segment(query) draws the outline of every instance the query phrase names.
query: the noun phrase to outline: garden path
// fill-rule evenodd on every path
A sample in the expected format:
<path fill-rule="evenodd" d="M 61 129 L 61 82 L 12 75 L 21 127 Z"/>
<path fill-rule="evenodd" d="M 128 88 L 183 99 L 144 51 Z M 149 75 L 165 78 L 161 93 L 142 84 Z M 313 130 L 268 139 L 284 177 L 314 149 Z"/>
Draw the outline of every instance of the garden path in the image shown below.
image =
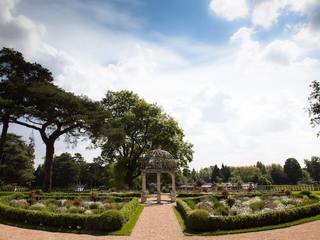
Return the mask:
<path fill-rule="evenodd" d="M 157 205 L 152 200 L 147 202 L 145 207 L 131 235 L 132 236 L 95 236 L 84 234 L 60 233 L 35 230 L 19 228 L 0 224 L 0 240 L 126 240 L 163 240 L 161 239 L 170 240 L 320 240 L 320 221 L 316 221 L 282 229 L 267 231 L 229 235 L 201 237 L 197 236 L 184 236 L 182 232 L 173 210 L 173 204 L 169 203 Z"/>

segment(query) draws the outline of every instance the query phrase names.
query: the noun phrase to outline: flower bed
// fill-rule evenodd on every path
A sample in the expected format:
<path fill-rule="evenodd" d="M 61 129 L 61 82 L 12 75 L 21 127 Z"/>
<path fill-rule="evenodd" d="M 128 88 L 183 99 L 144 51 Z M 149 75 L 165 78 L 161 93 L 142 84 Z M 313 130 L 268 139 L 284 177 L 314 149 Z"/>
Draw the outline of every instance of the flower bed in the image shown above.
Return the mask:
<path fill-rule="evenodd" d="M 274 225 L 320 214 L 320 203 L 317 197 L 318 196 L 301 194 L 297 196 L 277 196 L 269 195 L 250 197 L 238 197 L 240 198 L 227 197 L 219 200 L 214 197 L 201 197 L 178 199 L 177 203 L 177 207 L 186 222 L 188 229 L 195 231 L 205 231 L 228 230 L 247 228 L 258 227 L 270 225 Z"/>
<path fill-rule="evenodd" d="M 109 199 L 96 201 L 90 201 L 85 198 L 77 198 L 73 200 L 63 199 L 58 200 L 52 198 L 36 200 L 33 198 L 27 198 L 25 195 L 16 194 L 0 198 L 0 218 L 25 224 L 31 225 L 52 227 L 62 229 L 68 229 L 109 232 L 120 229 L 130 218 L 139 204 L 138 198 L 134 198 L 130 201 L 126 203 L 118 203 L 109 201 Z"/>

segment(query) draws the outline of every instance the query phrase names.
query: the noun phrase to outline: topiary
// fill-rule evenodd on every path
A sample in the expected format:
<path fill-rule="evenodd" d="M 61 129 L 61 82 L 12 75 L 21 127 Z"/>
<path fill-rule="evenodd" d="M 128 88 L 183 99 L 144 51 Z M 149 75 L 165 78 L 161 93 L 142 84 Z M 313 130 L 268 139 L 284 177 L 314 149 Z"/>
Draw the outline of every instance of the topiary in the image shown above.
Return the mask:
<path fill-rule="evenodd" d="M 124 221 L 124 219 L 121 213 L 117 210 L 108 210 L 100 215 L 99 220 L 99 228 L 104 230 L 107 231 L 112 231 L 117 230 L 121 228 Z"/>
<path fill-rule="evenodd" d="M 229 196 L 226 200 L 226 204 L 231 208 L 234 204 L 235 203 L 235 199 L 230 197 Z"/>
<path fill-rule="evenodd" d="M 191 230 L 198 231 L 204 231 L 208 229 L 208 222 L 209 214 L 207 211 L 200 209 L 199 209 L 192 211 L 188 216 L 188 222 L 187 220 L 188 228 L 190 228 Z"/>

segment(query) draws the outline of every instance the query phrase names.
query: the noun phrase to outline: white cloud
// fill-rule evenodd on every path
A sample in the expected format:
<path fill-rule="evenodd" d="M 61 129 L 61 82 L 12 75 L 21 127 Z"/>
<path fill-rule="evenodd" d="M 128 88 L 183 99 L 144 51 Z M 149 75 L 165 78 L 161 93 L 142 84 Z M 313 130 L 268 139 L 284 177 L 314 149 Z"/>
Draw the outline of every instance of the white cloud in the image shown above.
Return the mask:
<path fill-rule="evenodd" d="M 301 160 L 317 152 L 319 144 L 314 131 L 309 126 L 308 116 L 303 108 L 307 106 L 308 82 L 320 75 L 319 61 L 308 55 L 295 39 L 275 40 L 268 43 L 261 43 L 255 39 L 256 29 L 247 27 L 240 28 L 230 39 L 230 43 L 217 52 L 215 47 L 180 36 L 152 36 L 159 41 L 151 42 L 127 31 L 123 32 L 97 26 L 73 13 L 68 16 L 68 22 L 56 12 L 54 17 L 55 21 L 37 21 L 16 12 L 10 1 L 6 1 L 5 8 L 0 8 L 0 19 L 10 19 L 1 22 L 0 27 L 8 29 L 9 23 L 18 18 L 27 19 L 30 27 L 13 27 L 11 34 L 4 38 L 0 34 L 1 46 L 12 43 L 12 47 L 20 49 L 25 53 L 29 46 L 34 46 L 28 55 L 53 70 L 58 84 L 70 91 L 86 94 L 95 99 L 100 99 L 109 88 L 113 90 L 126 89 L 132 90 L 151 102 L 156 102 L 162 106 L 165 111 L 176 118 L 185 130 L 186 136 L 195 146 L 195 156 L 192 166 L 197 168 L 207 166 L 213 163 L 223 163 L 237 165 L 254 164 L 258 159 L 267 163 L 284 160 L 289 156 L 294 156 Z M 81 151 L 89 158 L 96 156 L 99 152 L 85 150 L 86 143 L 81 143 L 74 151 Z M 232 11 L 220 9 L 226 18 L 235 19 Z M 28 44 L 22 42 L 16 37 L 19 32 L 24 32 Z M 43 146 L 39 140 L 41 151 L 37 148 L 38 160 L 43 154 Z M 61 142 L 57 146 L 57 153 L 66 150 Z M 200 64 L 194 64 L 193 58 L 207 60 Z M 239 15 L 243 17 L 249 14 L 244 11 Z M 52 16 L 48 9 L 46 15 Z M 121 25 L 127 25 L 124 20 Z"/>
<path fill-rule="evenodd" d="M 277 22 L 277 19 L 280 15 L 281 11 L 284 6 L 284 1 L 280 0 L 272 0 L 268 1 L 264 1 L 254 7 L 252 14 L 252 20 L 253 24 L 257 26 L 261 26 L 267 29 L 271 28 L 273 24 Z"/>
<path fill-rule="evenodd" d="M 209 5 L 209 9 L 218 16 L 222 17 L 228 20 L 229 21 L 233 21 L 233 20 L 247 17 L 249 13 L 249 9 L 246 0 L 212 0 Z"/>
<path fill-rule="evenodd" d="M 45 32 L 45 27 L 40 24 L 36 25 L 28 18 L 22 15 L 13 15 L 12 11 L 14 8 L 17 1 L 13 0 L 2 0 L 0 3 L 0 44 L 9 47 L 14 47 L 22 50 L 22 49 L 29 53 L 35 50 L 39 45 L 41 38 Z"/>
<path fill-rule="evenodd" d="M 298 58 L 300 54 L 300 50 L 297 45 L 293 42 L 288 40 L 276 40 L 274 41 L 273 41 L 265 47 L 262 53 L 262 57 L 268 61 L 272 63 L 288 64 L 294 61 Z"/>

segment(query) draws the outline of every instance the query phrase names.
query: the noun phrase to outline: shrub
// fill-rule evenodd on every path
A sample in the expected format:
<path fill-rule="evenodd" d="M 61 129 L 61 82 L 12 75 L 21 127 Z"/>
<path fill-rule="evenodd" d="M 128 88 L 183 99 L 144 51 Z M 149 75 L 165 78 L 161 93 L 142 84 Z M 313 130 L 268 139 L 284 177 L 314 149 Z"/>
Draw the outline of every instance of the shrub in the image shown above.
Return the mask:
<path fill-rule="evenodd" d="M 30 210 L 41 211 L 47 210 L 46 206 L 44 204 L 40 203 L 38 203 L 31 205 L 29 208 Z"/>
<path fill-rule="evenodd" d="M 226 200 L 226 204 L 231 208 L 235 203 L 235 199 L 230 197 Z"/>
<path fill-rule="evenodd" d="M 121 228 L 124 221 L 122 214 L 119 211 L 115 210 L 108 210 L 100 215 L 99 220 L 99 228 L 104 230 L 107 231 L 113 231 Z"/>
<path fill-rule="evenodd" d="M 217 185 L 217 191 L 222 191 L 224 189 L 222 185 Z"/>
<path fill-rule="evenodd" d="M 229 215 L 229 211 L 228 207 L 227 207 L 222 204 L 216 207 L 218 208 L 215 208 L 216 212 L 221 215 L 223 216 L 227 216 Z"/>
<path fill-rule="evenodd" d="M 307 190 L 304 190 L 299 193 L 300 196 L 305 196 L 310 197 L 311 193 L 311 192 Z"/>
<path fill-rule="evenodd" d="M 296 220 L 299 219 L 314 216 L 320 214 L 320 203 L 317 203 L 304 206 L 287 209 L 279 211 L 274 211 L 258 214 L 245 215 L 229 216 L 209 216 L 208 212 L 201 210 L 196 210 L 192 211 L 189 206 L 185 202 L 178 198 L 177 203 L 177 207 L 181 214 L 186 220 L 187 226 L 190 230 L 197 231 L 207 231 L 226 230 L 230 230 L 248 228 L 258 227 L 271 225 L 275 225 Z"/>
<path fill-rule="evenodd" d="M 200 209 L 198 209 L 193 211 L 188 215 L 187 222 L 187 226 L 191 229 L 197 231 L 202 231 L 208 229 L 208 224 L 209 214 L 207 211 Z"/>
<path fill-rule="evenodd" d="M 293 193 L 289 190 L 287 188 L 284 192 L 286 196 L 291 196 L 292 194 Z"/>
<path fill-rule="evenodd" d="M 66 214 L 65 213 L 61 214 L 55 213 L 48 211 L 36 211 L 12 207 L 7 204 L 11 200 L 15 198 L 11 195 L 0 198 L 0 218 L 7 219 L 13 221 L 26 223 L 26 224 L 39 226 L 39 225 L 63 229 L 65 228 L 78 230 L 80 229 L 84 230 L 108 232 L 120 229 L 126 220 L 127 220 L 131 217 L 136 208 L 139 203 L 138 199 L 135 199 L 125 204 L 121 211 L 117 210 L 108 210 L 101 214 L 76 214 L 72 213 Z M 76 207 L 71 206 L 68 210 L 72 212 L 75 212 Z M 67 207 L 61 207 L 65 210 L 60 212 L 67 212 Z"/>
<path fill-rule="evenodd" d="M 90 194 L 90 197 L 91 201 L 96 201 L 98 198 L 98 194 L 96 192 L 92 191 Z"/>
<path fill-rule="evenodd" d="M 134 198 L 129 202 L 127 203 L 121 208 L 119 212 L 120 212 L 123 218 L 123 221 L 126 222 L 127 222 L 135 211 L 138 205 L 139 205 L 139 201 L 138 198 Z"/>
<path fill-rule="evenodd" d="M 184 201 L 181 199 L 177 199 L 176 204 L 178 210 L 181 214 L 183 217 L 183 218 L 187 219 L 187 218 L 189 214 L 192 210 L 188 204 Z"/>
<path fill-rule="evenodd" d="M 265 205 L 265 202 L 261 200 L 257 200 L 259 201 L 255 201 L 251 203 L 250 204 L 250 208 L 255 212 L 263 209 Z"/>
<path fill-rule="evenodd" d="M 223 197 L 223 198 L 227 199 L 229 195 L 229 193 L 227 189 L 223 189 L 223 191 L 221 193 Z"/>
<path fill-rule="evenodd" d="M 90 204 L 89 208 L 92 210 L 94 209 L 98 209 L 100 206 L 102 204 L 97 202 L 95 203 Z"/>

